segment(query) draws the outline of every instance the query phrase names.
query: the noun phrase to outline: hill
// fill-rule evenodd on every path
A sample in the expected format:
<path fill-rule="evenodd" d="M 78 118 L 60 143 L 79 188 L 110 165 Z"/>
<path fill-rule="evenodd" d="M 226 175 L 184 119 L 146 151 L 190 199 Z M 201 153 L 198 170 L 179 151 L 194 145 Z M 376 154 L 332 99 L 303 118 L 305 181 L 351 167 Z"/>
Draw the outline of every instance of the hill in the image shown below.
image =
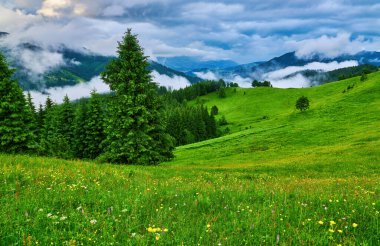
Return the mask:
<path fill-rule="evenodd" d="M 229 123 L 230 134 L 219 138 L 177 148 L 175 160 L 156 167 L 123 166 L 35 157 L 0 155 L 0 241 L 6 245 L 17 244 L 98 244 L 147 245 L 153 244 L 176 245 L 237 245 L 378 245 L 380 241 L 379 213 L 380 209 L 380 130 L 380 72 L 367 75 L 369 79 L 363 82 L 357 77 L 316 87 L 300 89 L 253 88 L 249 89 L 227 88 L 227 98 L 220 99 L 215 93 L 204 96 L 188 103 L 194 104 L 202 102 L 209 106 L 218 105 L 220 118 L 223 114 Z M 311 100 L 311 108 L 303 113 L 294 109 L 295 102 L 303 94 Z"/>

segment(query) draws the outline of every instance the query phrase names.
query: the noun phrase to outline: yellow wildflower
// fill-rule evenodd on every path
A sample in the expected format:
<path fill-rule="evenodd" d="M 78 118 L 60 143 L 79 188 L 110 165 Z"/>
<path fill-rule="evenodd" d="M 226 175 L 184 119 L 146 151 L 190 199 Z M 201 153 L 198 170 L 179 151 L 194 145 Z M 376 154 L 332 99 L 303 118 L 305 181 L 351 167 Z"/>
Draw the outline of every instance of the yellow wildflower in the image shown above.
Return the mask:
<path fill-rule="evenodd" d="M 210 228 L 212 226 L 209 224 L 207 224 L 207 228 Z"/>
<path fill-rule="evenodd" d="M 162 231 L 167 232 L 168 232 L 168 229 L 166 228 Z"/>
<path fill-rule="evenodd" d="M 330 226 L 332 226 L 336 224 L 336 222 L 334 221 L 330 221 Z"/>
<path fill-rule="evenodd" d="M 157 241 L 160 240 L 160 234 L 156 234 L 156 237 L 155 237 Z"/>
<path fill-rule="evenodd" d="M 323 225 L 325 223 L 322 221 L 318 221 L 318 224 Z"/>
<path fill-rule="evenodd" d="M 329 229 L 330 234 L 331 233 L 334 233 L 334 230 L 333 229 Z"/>
<path fill-rule="evenodd" d="M 152 227 L 148 227 L 150 228 L 147 228 L 148 233 L 149 232 L 153 232 L 153 228 Z"/>
<path fill-rule="evenodd" d="M 342 230 L 338 230 L 339 233 L 343 233 L 343 231 Z"/>
<path fill-rule="evenodd" d="M 356 228 L 358 225 L 359 224 L 353 223 L 352 226 L 354 228 Z"/>

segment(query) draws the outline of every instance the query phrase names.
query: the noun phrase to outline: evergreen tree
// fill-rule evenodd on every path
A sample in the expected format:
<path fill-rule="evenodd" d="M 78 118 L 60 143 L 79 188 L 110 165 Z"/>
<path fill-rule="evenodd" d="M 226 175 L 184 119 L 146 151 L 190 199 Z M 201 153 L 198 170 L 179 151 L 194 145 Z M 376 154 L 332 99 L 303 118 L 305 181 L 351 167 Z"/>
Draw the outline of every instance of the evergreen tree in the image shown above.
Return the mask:
<path fill-rule="evenodd" d="M 14 153 L 27 151 L 35 146 L 33 134 L 30 130 L 28 119 L 27 104 L 22 90 L 17 81 L 12 79 L 12 76 L 15 71 L 9 68 L 2 54 L 0 54 L 0 152 Z"/>
<path fill-rule="evenodd" d="M 94 159 L 98 157 L 102 152 L 101 145 L 105 138 L 104 129 L 104 116 L 99 95 L 94 91 L 92 91 L 90 100 L 89 100 L 87 116 L 85 122 L 85 128 L 84 126 L 85 134 L 85 145 L 86 147 L 84 153 L 84 158 Z"/>
<path fill-rule="evenodd" d="M 218 115 L 219 111 L 218 107 L 215 105 L 213 107 L 212 105 L 211 111 L 211 115 L 216 116 L 214 115 Z"/>
<path fill-rule="evenodd" d="M 221 98 L 225 98 L 226 96 L 226 92 L 224 87 L 220 87 L 218 93 L 218 97 Z"/>
<path fill-rule="evenodd" d="M 74 153 L 75 157 L 82 159 L 83 158 L 89 158 L 85 156 L 86 146 L 86 126 L 87 122 L 86 122 L 89 116 L 88 113 L 88 107 L 87 102 L 83 101 L 81 102 L 80 102 L 78 106 L 75 114 L 74 125 L 74 138 L 73 145 Z"/>
<path fill-rule="evenodd" d="M 48 97 L 45 104 L 45 107 L 43 115 L 43 127 L 41 130 L 41 143 L 40 143 L 43 150 L 44 154 L 51 156 L 54 156 L 55 153 L 55 149 L 54 140 L 57 134 L 56 111 L 57 111 L 56 107 L 50 97 Z"/>
<path fill-rule="evenodd" d="M 55 143 L 58 148 L 56 150 L 56 156 L 63 158 L 74 158 L 74 152 L 73 148 L 74 142 L 74 125 L 73 127 L 74 121 L 75 113 L 72 105 L 67 95 L 64 98 L 63 103 L 60 107 L 59 113 L 57 116 L 57 123 L 56 130 L 57 134 L 55 139 Z"/>
<path fill-rule="evenodd" d="M 157 93 L 157 86 L 152 81 L 150 73 L 147 68 L 149 64 L 147 59 L 144 55 L 136 36 L 132 34 L 130 29 L 129 29 L 118 46 L 118 57 L 108 64 L 104 73 L 102 73 L 102 79 L 110 86 L 111 90 L 115 92 L 110 118 L 107 123 L 104 158 L 109 161 L 119 163 L 129 163 L 145 165 L 153 165 L 172 157 L 172 141 L 170 135 L 165 134 L 163 118 L 160 112 L 161 107 Z"/>

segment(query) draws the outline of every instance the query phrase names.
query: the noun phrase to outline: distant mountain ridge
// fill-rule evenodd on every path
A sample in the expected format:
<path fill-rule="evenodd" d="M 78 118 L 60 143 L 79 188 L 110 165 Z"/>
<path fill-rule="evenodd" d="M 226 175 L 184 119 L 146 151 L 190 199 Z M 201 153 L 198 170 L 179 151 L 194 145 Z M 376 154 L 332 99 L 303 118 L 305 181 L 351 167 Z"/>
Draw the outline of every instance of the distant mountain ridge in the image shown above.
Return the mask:
<path fill-rule="evenodd" d="M 296 54 L 296 52 L 290 52 L 278 57 L 273 58 L 265 62 L 258 62 L 218 69 L 198 69 L 188 72 L 187 75 L 200 76 L 199 72 L 203 73 L 212 72 L 216 77 L 234 81 L 237 77 L 249 80 L 259 79 L 257 80 L 265 79 L 265 74 L 289 67 L 295 66 L 296 67 L 301 67 L 314 62 L 326 63 L 352 61 L 357 61 L 359 65 L 368 64 L 376 66 L 380 66 L 380 52 L 363 51 L 353 55 L 342 55 L 335 58 L 329 58 L 316 54 L 309 57 L 300 58 Z"/>
<path fill-rule="evenodd" d="M 105 66 L 115 57 L 109 56 L 105 56 L 94 53 L 84 49 L 80 51 L 71 49 L 63 45 L 50 51 L 62 56 L 63 60 L 63 64 L 55 66 L 37 77 L 31 73 L 20 60 L 17 56 L 15 57 L 11 48 L 4 46 L 0 47 L 0 51 L 5 54 L 11 66 L 16 69 L 15 77 L 19 82 L 22 87 L 26 90 L 32 90 L 43 91 L 48 88 L 55 87 L 71 86 L 89 81 L 100 74 L 105 68 Z M 177 76 L 185 78 L 191 84 L 196 83 L 203 80 L 195 76 L 191 76 L 167 67 L 158 63 L 153 61 L 149 61 L 150 63 L 148 69 L 156 72 L 161 75 L 165 75 L 171 78 Z M 34 52 L 32 54 L 36 54 L 46 51 L 38 45 L 31 43 L 22 43 L 15 48 L 18 50 Z"/>
<path fill-rule="evenodd" d="M 212 60 L 204 61 L 194 57 L 179 56 L 177 57 L 158 57 L 157 60 L 159 63 L 171 68 L 185 73 L 193 70 L 206 69 L 221 69 L 235 66 L 239 65 L 237 63 L 231 60 Z"/>

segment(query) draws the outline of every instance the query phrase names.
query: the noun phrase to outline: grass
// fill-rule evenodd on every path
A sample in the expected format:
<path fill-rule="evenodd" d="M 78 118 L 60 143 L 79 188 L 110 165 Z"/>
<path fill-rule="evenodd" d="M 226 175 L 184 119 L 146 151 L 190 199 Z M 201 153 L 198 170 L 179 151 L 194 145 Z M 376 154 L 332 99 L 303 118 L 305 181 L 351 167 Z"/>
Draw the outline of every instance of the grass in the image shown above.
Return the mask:
<path fill-rule="evenodd" d="M 208 106 L 217 105 L 221 114 L 226 115 L 232 134 L 216 139 L 177 148 L 175 160 L 155 167 L 122 166 L 36 157 L 0 155 L 0 245 L 112 245 L 276 245 L 380 245 L 379 219 L 380 203 L 380 73 L 370 74 L 368 81 L 362 82 L 357 78 L 306 89 L 278 89 L 268 88 L 228 90 L 226 99 L 219 99 L 214 93 L 201 98 Z M 294 109 L 295 100 L 303 94 L 311 100 L 311 109 L 301 113 Z M 354 88 L 343 94 L 344 89 L 353 84 Z"/>

